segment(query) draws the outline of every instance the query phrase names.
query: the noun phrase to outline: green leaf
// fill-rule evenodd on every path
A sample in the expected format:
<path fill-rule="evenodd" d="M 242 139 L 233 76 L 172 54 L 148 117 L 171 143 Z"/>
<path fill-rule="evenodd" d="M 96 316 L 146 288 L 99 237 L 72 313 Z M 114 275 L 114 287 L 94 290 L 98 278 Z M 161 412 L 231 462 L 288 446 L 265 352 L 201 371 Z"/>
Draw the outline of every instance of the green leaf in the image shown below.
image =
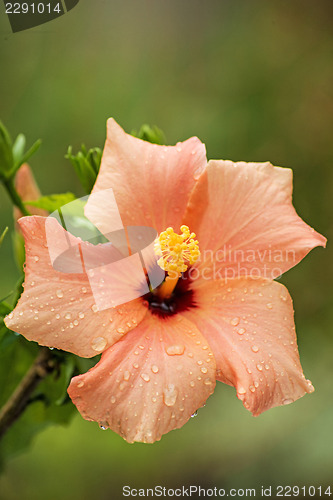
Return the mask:
<path fill-rule="evenodd" d="M 1 301 L 0 304 L 0 317 L 4 317 L 11 312 L 12 309 L 10 305 L 3 301 Z"/>
<path fill-rule="evenodd" d="M 143 124 L 138 132 L 134 130 L 130 134 L 138 138 L 146 141 L 152 143 L 163 145 L 166 143 L 165 135 L 164 135 L 163 131 L 156 126 L 150 127 L 149 125 L 145 124 Z"/>
<path fill-rule="evenodd" d="M 59 370 L 46 377 L 39 385 L 35 393 L 35 397 L 39 398 L 43 395 L 42 399 L 48 404 L 54 404 L 58 406 L 64 403 L 67 397 L 67 389 L 70 381 L 74 373 L 75 365 L 74 355 L 69 354 L 65 354 L 59 351 L 60 362 Z"/>
<path fill-rule="evenodd" d="M 23 155 L 25 146 L 26 144 L 26 139 L 24 135 L 25 134 L 19 134 L 16 139 L 13 145 L 12 150 L 14 161 L 14 163 L 17 163 Z"/>
<path fill-rule="evenodd" d="M 12 242 L 14 253 L 16 263 L 19 270 L 22 271 L 24 265 L 25 259 L 25 250 L 24 239 L 22 235 L 16 231 L 15 231 L 13 232 L 12 233 Z"/>
<path fill-rule="evenodd" d="M 6 227 L 0 237 L 0 247 L 8 231 L 8 227 Z"/>
<path fill-rule="evenodd" d="M 32 206 L 43 209 L 51 213 L 57 210 L 67 204 L 76 200 L 76 196 L 70 192 L 59 194 L 54 194 L 46 196 L 41 197 L 36 201 L 29 201 L 25 202 L 25 205 Z"/>
<path fill-rule="evenodd" d="M 10 457 L 14 456 L 28 448 L 37 434 L 46 428 L 52 425 L 67 425 L 76 412 L 75 406 L 68 400 L 61 406 L 53 404 L 49 405 L 42 400 L 37 399 L 28 406 L 23 414 L 12 426 L 4 436 L 1 441 L 0 456 L 0 470 L 4 465 L 5 461 Z"/>
<path fill-rule="evenodd" d="M 46 427 L 55 424 L 67 424 L 76 411 L 67 394 L 67 388 L 75 367 L 75 356 L 54 350 L 54 358 L 58 363 L 58 368 L 43 380 L 36 388 L 32 394 L 27 407 L 19 418 L 10 428 L 1 440 L 0 453 L 0 465 L 4 463 L 5 459 L 28 447 L 34 436 Z M 6 402 L 27 372 L 34 361 L 38 352 L 39 348 L 34 342 L 28 342 L 21 336 L 9 331 L 4 332 L 0 330 L 0 407 Z"/>
<path fill-rule="evenodd" d="M 26 153 L 20 156 L 15 163 L 13 168 L 10 173 L 11 177 L 15 175 L 17 171 L 23 163 L 27 162 L 30 157 L 40 148 L 42 142 L 39 138 L 29 149 Z"/>
<path fill-rule="evenodd" d="M 97 147 L 87 150 L 84 144 L 82 144 L 81 149 L 75 156 L 72 152 L 72 148 L 70 145 L 67 152 L 65 156 L 66 159 L 70 160 L 83 187 L 88 194 L 90 193 L 96 180 L 97 175 L 99 171 L 101 160 L 102 155 L 102 151 Z"/>
<path fill-rule="evenodd" d="M 3 178 L 7 178 L 8 172 L 12 169 L 14 160 L 13 159 L 12 146 L 12 142 L 9 134 L 5 126 L 4 126 L 0 120 L 0 174 Z"/>

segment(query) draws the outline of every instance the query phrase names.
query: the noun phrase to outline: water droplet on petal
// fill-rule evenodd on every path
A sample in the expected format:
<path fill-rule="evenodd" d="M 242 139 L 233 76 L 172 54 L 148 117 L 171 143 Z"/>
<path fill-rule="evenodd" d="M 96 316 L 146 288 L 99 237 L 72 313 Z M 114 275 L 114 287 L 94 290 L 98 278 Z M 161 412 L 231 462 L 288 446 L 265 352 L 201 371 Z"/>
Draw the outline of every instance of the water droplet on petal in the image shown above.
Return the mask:
<path fill-rule="evenodd" d="M 176 389 L 175 388 L 174 384 L 169 384 L 163 391 L 163 396 L 164 402 L 166 406 L 174 406 L 176 402 L 177 396 L 178 394 Z"/>
<path fill-rule="evenodd" d="M 152 365 L 151 367 L 151 371 L 156 374 L 157 372 L 158 374 L 159 369 L 157 365 Z"/>
<path fill-rule="evenodd" d="M 254 344 L 251 348 L 251 350 L 255 353 L 257 353 L 259 351 L 259 347 L 255 345 Z"/>
<path fill-rule="evenodd" d="M 212 385 L 213 382 L 212 381 L 210 378 L 208 378 L 204 380 L 204 384 L 207 385 Z"/>
<path fill-rule="evenodd" d="M 237 317 L 234 318 L 230 321 L 231 325 L 236 326 L 239 324 L 240 319 Z"/>
<path fill-rule="evenodd" d="M 37 256 L 35 256 L 34 259 L 35 262 L 38 262 L 39 261 L 39 257 Z"/>
<path fill-rule="evenodd" d="M 98 312 L 98 306 L 95 304 L 91 306 L 91 310 L 95 313 Z"/>
<path fill-rule="evenodd" d="M 103 351 L 107 344 L 107 340 L 105 338 L 101 337 L 96 337 L 91 341 L 91 345 L 92 349 L 98 352 L 99 352 Z"/>
<path fill-rule="evenodd" d="M 171 356 L 174 355 L 181 355 L 183 354 L 185 350 L 185 346 L 183 345 L 173 345 L 166 348 L 166 353 Z"/>
<path fill-rule="evenodd" d="M 79 381 L 77 385 L 78 388 L 80 388 L 84 386 L 84 382 L 83 381 Z"/>
<path fill-rule="evenodd" d="M 130 373 L 127 369 L 124 373 L 123 377 L 125 381 L 128 381 L 130 377 Z"/>
<path fill-rule="evenodd" d="M 56 291 L 56 295 L 58 298 L 62 298 L 63 297 L 63 293 L 61 289 L 60 289 Z"/>
<path fill-rule="evenodd" d="M 83 319 L 85 316 L 83 312 L 80 312 L 78 315 L 80 319 Z"/>
<path fill-rule="evenodd" d="M 283 400 L 282 403 L 283 405 L 287 405 L 293 403 L 294 401 L 294 400 L 290 398 L 287 398 Z"/>
<path fill-rule="evenodd" d="M 107 427 L 103 425 L 99 425 L 100 429 L 102 430 L 106 430 L 107 428 Z"/>
<path fill-rule="evenodd" d="M 237 331 L 237 332 L 239 335 L 243 335 L 246 331 L 246 329 L 244 328 L 239 328 Z"/>
<path fill-rule="evenodd" d="M 256 366 L 258 370 L 258 371 L 262 371 L 263 370 L 263 366 L 261 364 L 257 364 Z"/>
<path fill-rule="evenodd" d="M 272 309 L 273 308 L 273 304 L 271 303 L 267 303 L 266 306 L 268 309 Z"/>
<path fill-rule="evenodd" d="M 116 401 L 116 398 L 113 396 L 111 396 L 110 400 L 113 405 Z"/>
<path fill-rule="evenodd" d="M 198 411 L 196 410 L 191 416 L 191 418 L 193 418 L 197 416 L 198 415 Z"/>
<path fill-rule="evenodd" d="M 141 377 L 145 382 L 149 382 L 150 380 L 150 378 L 147 374 L 143 373 L 142 372 Z"/>
<path fill-rule="evenodd" d="M 208 369 L 205 367 L 201 367 L 201 369 L 200 369 L 202 373 L 207 373 Z"/>

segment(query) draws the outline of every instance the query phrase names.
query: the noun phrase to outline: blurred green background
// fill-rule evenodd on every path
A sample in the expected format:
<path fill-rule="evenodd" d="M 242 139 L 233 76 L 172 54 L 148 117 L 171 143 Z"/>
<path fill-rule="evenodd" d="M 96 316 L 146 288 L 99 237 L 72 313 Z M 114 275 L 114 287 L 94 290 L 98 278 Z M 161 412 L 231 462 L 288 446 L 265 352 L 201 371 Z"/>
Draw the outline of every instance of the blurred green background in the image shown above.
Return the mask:
<path fill-rule="evenodd" d="M 68 145 L 102 146 L 105 139 L 105 121 L 112 115 L 128 132 L 144 123 L 157 124 L 165 133 L 169 145 L 196 134 L 206 145 L 209 158 L 270 162 L 294 169 L 294 206 L 305 221 L 330 239 L 333 235 L 332 201 L 333 197 L 333 35 L 332 30 L 333 4 L 332 0 L 204 0 L 115 0 L 92 2 L 81 0 L 77 7 L 61 18 L 43 26 L 12 35 L 2 3 L 0 7 L 0 116 L 12 134 L 25 133 L 29 144 L 41 136 L 44 145 L 30 163 L 44 195 L 71 190 L 78 195 L 84 194 L 70 164 L 64 157 Z M 182 429 L 170 433 L 154 445 L 128 444 L 111 431 L 102 432 L 96 424 L 85 422 L 78 414 L 68 428 L 52 427 L 40 434 L 29 451 L 11 459 L 0 481 L 0 500 L 81 500 L 121 498 L 121 486 L 150 487 L 159 484 L 170 487 L 186 484 L 199 484 L 206 487 L 245 488 L 274 484 L 327 485 L 333 481 L 333 345 L 332 263 L 329 242 L 327 250 L 316 249 L 299 265 L 282 277 L 294 300 L 299 347 L 305 375 L 313 381 L 316 392 L 287 407 L 274 409 L 254 419 L 236 398 L 234 390 L 220 383 L 204 409 Z M 0 271 L 0 297 L 5 296 L 14 285 L 18 275 L 13 259 L 10 238 L 6 238 L 1 252 Z M 11 224 L 11 206 L 4 190 L 0 186 L 0 229 Z"/>

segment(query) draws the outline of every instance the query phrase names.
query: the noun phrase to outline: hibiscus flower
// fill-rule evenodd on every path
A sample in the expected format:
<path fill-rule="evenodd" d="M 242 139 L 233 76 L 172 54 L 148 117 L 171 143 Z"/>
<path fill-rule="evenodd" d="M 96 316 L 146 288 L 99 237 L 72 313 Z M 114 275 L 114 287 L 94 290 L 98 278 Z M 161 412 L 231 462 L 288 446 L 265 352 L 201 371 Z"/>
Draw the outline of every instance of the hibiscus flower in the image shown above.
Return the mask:
<path fill-rule="evenodd" d="M 26 278 L 24 291 L 15 309 L 6 319 L 6 325 L 31 340 L 85 357 L 103 353 L 99 362 L 87 373 L 72 378 L 68 393 L 82 416 L 116 432 L 129 441 L 155 442 L 164 434 L 183 425 L 214 391 L 217 380 L 235 387 L 237 396 L 255 416 L 275 406 L 290 403 L 313 390 L 312 384 L 304 377 L 300 363 L 295 332 L 292 301 L 286 287 L 273 280 L 295 265 L 315 246 L 325 246 L 326 240 L 302 221 L 292 206 L 292 173 L 290 169 L 275 167 L 268 163 L 252 163 L 206 160 L 205 146 L 195 137 L 174 146 L 154 145 L 126 134 L 114 120 L 110 119 L 99 175 L 85 209 L 86 216 L 105 235 L 122 225 L 126 228 L 137 226 L 154 228 L 158 236 L 148 252 L 147 263 L 142 274 L 116 258 L 117 270 L 110 275 L 107 262 L 111 254 L 119 252 L 111 243 L 96 246 L 68 234 L 55 219 L 35 216 L 19 219 L 26 246 Z M 93 291 L 96 279 L 108 299 L 122 293 L 131 300 L 110 307 L 97 305 Z M 163 273 L 163 283 L 148 287 L 143 279 L 156 267 Z M 62 270 L 51 264 L 50 254 L 65 255 L 69 243 L 76 250 L 65 257 Z M 115 211 L 111 188 L 121 217 Z M 132 261 L 140 257 L 133 252 Z"/>

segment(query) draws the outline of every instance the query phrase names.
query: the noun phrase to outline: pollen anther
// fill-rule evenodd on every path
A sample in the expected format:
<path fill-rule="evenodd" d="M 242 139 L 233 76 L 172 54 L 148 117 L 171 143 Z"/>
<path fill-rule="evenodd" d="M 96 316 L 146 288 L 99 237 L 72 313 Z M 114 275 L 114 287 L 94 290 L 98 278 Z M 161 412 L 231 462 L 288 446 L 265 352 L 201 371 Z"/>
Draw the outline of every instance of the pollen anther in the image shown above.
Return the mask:
<path fill-rule="evenodd" d="M 163 231 L 155 241 L 154 248 L 156 255 L 160 256 L 158 263 L 159 266 L 170 274 L 174 275 L 175 271 L 179 276 L 188 269 L 188 267 L 196 262 L 200 255 L 198 241 L 194 239 L 197 235 L 190 231 L 188 226 L 182 225 L 180 228 L 181 234 L 176 234 L 171 226 L 164 231 Z"/>

